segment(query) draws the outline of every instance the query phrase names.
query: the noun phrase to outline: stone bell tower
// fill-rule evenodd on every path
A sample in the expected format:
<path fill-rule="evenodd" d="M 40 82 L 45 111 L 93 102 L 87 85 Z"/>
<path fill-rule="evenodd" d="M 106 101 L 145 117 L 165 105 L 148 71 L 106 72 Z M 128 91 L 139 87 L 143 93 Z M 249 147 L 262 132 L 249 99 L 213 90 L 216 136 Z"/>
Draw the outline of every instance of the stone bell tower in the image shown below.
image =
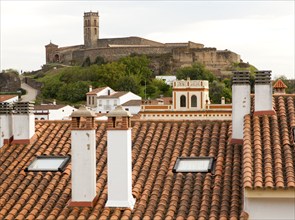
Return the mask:
<path fill-rule="evenodd" d="M 97 47 L 97 42 L 99 38 L 99 17 L 98 12 L 85 12 L 84 15 L 84 44 L 85 48 L 90 48 Z"/>

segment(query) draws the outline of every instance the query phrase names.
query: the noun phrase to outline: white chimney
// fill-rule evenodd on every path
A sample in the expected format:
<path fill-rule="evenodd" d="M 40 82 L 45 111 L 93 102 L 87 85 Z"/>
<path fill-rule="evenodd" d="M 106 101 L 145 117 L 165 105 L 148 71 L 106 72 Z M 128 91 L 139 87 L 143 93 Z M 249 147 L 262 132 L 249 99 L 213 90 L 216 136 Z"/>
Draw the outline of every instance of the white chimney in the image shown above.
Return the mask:
<path fill-rule="evenodd" d="M 92 90 L 92 85 L 89 85 L 89 92 L 93 91 Z"/>
<path fill-rule="evenodd" d="M 33 111 L 34 107 L 33 103 L 29 102 L 17 102 L 13 104 L 13 113 L 12 118 L 13 126 L 12 124 L 13 136 L 13 143 L 18 144 L 29 144 L 31 141 L 31 139 L 35 133 L 35 120 Z"/>
<path fill-rule="evenodd" d="M 56 105 L 56 99 L 53 100 L 53 105 Z"/>
<path fill-rule="evenodd" d="M 94 123 L 95 113 L 86 109 L 84 106 L 71 114 L 72 120 L 71 142 L 72 164 L 72 196 L 71 201 L 69 205 L 72 206 L 92 207 L 94 202 L 96 198 L 96 135 Z"/>
<path fill-rule="evenodd" d="M 108 147 L 107 151 L 108 155 L 108 197 L 106 207 L 114 207 L 129 208 L 133 209 L 135 202 L 135 200 L 132 195 L 132 150 L 131 127 L 131 122 L 130 120 L 131 114 L 123 109 L 122 106 L 117 106 L 115 110 L 111 111 L 108 115 L 108 129 L 107 133 Z"/>
<path fill-rule="evenodd" d="M 12 124 L 12 106 L 10 103 L 4 102 L 5 103 L 0 103 L 0 148 L 5 144 L 7 144 L 11 142 L 13 137 Z"/>
<path fill-rule="evenodd" d="M 242 144 L 243 142 L 243 131 L 244 117 L 246 114 L 250 114 L 250 108 L 251 104 L 250 95 L 250 79 L 249 72 L 247 71 L 236 71 L 234 73 L 232 87 L 232 136 L 231 143 L 234 144 Z"/>
<path fill-rule="evenodd" d="M 273 110 L 272 93 L 271 75 L 271 71 L 256 71 L 255 86 L 255 110 L 254 115 L 271 115 L 275 114 L 275 111 Z"/>

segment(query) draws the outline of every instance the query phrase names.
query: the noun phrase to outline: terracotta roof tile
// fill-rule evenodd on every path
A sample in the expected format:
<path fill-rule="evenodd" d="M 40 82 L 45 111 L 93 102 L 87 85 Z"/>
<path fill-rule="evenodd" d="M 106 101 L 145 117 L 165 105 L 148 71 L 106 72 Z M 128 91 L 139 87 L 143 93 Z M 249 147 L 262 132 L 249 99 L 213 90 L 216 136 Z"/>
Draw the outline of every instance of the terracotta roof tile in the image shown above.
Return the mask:
<path fill-rule="evenodd" d="M 241 173 L 241 148 L 229 144 L 229 138 L 231 134 L 231 126 L 229 122 L 134 122 L 132 134 L 133 150 L 133 171 L 132 175 L 133 183 L 133 194 L 136 198 L 135 210 L 125 209 L 126 210 L 104 208 L 107 198 L 107 174 L 106 165 L 107 157 L 106 123 L 99 123 L 97 129 L 97 172 L 97 194 L 99 198 L 93 208 L 80 208 L 66 206 L 71 197 L 71 164 L 68 165 L 63 173 L 39 172 L 22 172 L 37 155 L 48 154 L 46 155 L 70 154 L 70 122 L 61 123 L 55 122 L 38 122 L 36 126 L 38 137 L 35 142 L 30 145 L 14 145 L 4 146 L 3 154 L 1 158 L 0 187 L 0 218 L 21 219 L 151 219 L 203 219 L 239 216 L 242 210 L 240 201 L 241 195 L 241 181 L 239 177 Z M 172 169 L 179 156 L 211 156 L 216 158 L 216 175 L 199 173 L 173 173 Z M 289 178 L 290 185 L 293 179 Z"/>
<path fill-rule="evenodd" d="M 96 131 L 97 143 L 96 159 L 97 165 L 97 184 L 96 188 L 98 199 L 93 208 L 70 207 L 67 205 L 71 198 L 71 164 L 68 164 L 64 172 L 23 172 L 36 155 L 64 155 L 71 154 L 70 122 L 37 122 L 36 127 L 37 140 L 29 145 L 6 145 L 1 148 L 0 167 L 0 219 L 248 219 L 247 214 L 243 212 L 242 201 L 243 186 L 247 188 L 278 188 L 295 187 L 293 139 L 290 128 L 295 126 L 294 109 L 294 96 L 284 96 L 275 96 L 274 103 L 277 114 L 272 116 L 259 116 L 247 115 L 244 119 L 244 142 L 243 147 L 230 144 L 232 127 L 230 122 L 185 121 L 181 122 L 173 121 L 162 122 L 134 121 L 132 133 L 132 177 L 133 187 L 132 192 L 136 200 L 135 209 L 112 209 L 104 207 L 107 200 L 107 148 L 106 123 L 98 122 Z M 179 156 L 213 156 L 216 160 L 215 173 L 173 173 L 172 169 Z"/>
<path fill-rule="evenodd" d="M 283 89 L 287 88 L 287 87 L 284 82 L 280 79 L 278 80 L 277 80 L 273 86 L 274 89 Z"/>
<path fill-rule="evenodd" d="M 85 94 L 88 95 L 95 95 L 103 90 L 107 88 L 108 87 L 99 87 L 101 88 L 96 88 L 91 91 Z"/>
<path fill-rule="evenodd" d="M 243 156 L 243 186 L 247 188 L 268 188 L 272 189 L 294 187 L 295 185 L 294 173 L 295 169 L 295 151 L 292 151 L 293 143 L 293 138 L 291 134 L 291 129 L 295 126 L 294 111 L 294 95 L 281 95 L 277 96 L 274 96 L 273 103 L 276 110 L 276 115 L 270 116 L 259 116 L 247 115 L 244 119 L 244 133 Z"/>

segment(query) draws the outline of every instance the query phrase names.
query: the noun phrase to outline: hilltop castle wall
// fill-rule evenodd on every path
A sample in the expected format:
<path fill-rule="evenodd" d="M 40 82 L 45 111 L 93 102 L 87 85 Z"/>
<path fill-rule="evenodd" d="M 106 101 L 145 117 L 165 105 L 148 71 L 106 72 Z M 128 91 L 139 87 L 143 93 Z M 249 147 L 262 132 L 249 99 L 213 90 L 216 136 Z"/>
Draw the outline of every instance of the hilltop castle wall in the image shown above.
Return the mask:
<path fill-rule="evenodd" d="M 103 57 L 106 61 L 114 61 L 126 56 L 133 54 L 143 54 L 147 55 L 154 54 L 161 54 L 170 53 L 172 49 L 165 47 L 120 47 L 122 48 L 117 47 L 111 48 L 97 48 L 85 50 L 79 50 L 73 51 L 72 60 L 77 63 L 82 63 L 86 57 L 90 58 L 91 62 L 94 62 L 97 56 Z"/>
<path fill-rule="evenodd" d="M 115 38 L 99 39 L 98 42 L 98 47 L 109 47 L 109 45 L 140 45 L 157 46 L 164 46 L 164 44 L 157 42 L 153 41 L 138 37 L 128 37 L 124 38 Z"/>
<path fill-rule="evenodd" d="M 231 63 L 235 62 L 239 63 L 241 59 L 239 55 L 230 51 L 219 51 L 214 48 L 205 48 L 203 44 L 191 42 L 183 43 L 167 43 L 165 44 L 158 42 L 138 37 L 111 38 L 103 39 L 98 39 L 99 27 L 99 19 L 98 12 L 86 12 L 84 15 L 84 45 L 80 45 L 60 48 L 56 45 L 51 43 L 45 46 L 46 48 L 46 63 L 60 63 L 68 65 L 81 64 L 88 56 L 93 63 L 98 56 L 102 57 L 107 61 L 114 61 L 126 56 L 133 54 L 156 55 L 162 55 L 167 54 L 172 58 L 168 58 L 173 62 L 172 68 L 191 65 L 195 62 L 199 62 L 203 64 L 207 67 L 213 70 L 225 70 Z M 155 64 L 155 65 L 160 67 L 161 63 Z"/>

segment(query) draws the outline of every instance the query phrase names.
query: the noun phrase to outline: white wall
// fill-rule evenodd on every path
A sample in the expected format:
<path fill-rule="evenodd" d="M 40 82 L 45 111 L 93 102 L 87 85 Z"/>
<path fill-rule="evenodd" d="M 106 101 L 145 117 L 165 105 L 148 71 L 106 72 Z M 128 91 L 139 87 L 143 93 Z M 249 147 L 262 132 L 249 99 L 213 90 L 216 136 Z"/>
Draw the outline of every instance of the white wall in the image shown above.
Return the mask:
<path fill-rule="evenodd" d="M 69 119 L 69 116 L 74 112 L 72 111 L 76 111 L 77 109 L 72 107 L 68 105 L 64 107 L 59 109 L 49 109 L 49 120 L 60 120 Z"/>
<path fill-rule="evenodd" d="M 141 109 L 141 108 L 140 104 L 139 106 L 124 106 L 122 107 L 126 110 L 127 108 L 129 112 L 133 115 L 138 114 Z"/>
<path fill-rule="evenodd" d="M 232 138 L 235 139 L 243 139 L 244 118 L 245 115 L 250 113 L 250 85 L 246 84 L 236 84 L 232 85 Z"/>
<path fill-rule="evenodd" d="M 4 115 L 0 115 L 0 149 L 3 145 L 4 141 L 4 139 L 10 139 L 13 135 L 12 126 L 12 115 L 10 114 L 2 114 Z"/>
<path fill-rule="evenodd" d="M 33 115 L 35 116 L 35 120 L 49 120 L 49 118 L 48 114 L 44 113 L 45 114 L 37 114 Z M 34 112 L 39 112 L 37 111 L 36 111 Z"/>
<path fill-rule="evenodd" d="M 132 195 L 132 150 L 131 143 L 132 145 L 131 134 L 131 129 L 126 130 L 108 130 L 107 134 L 108 146 L 107 152 L 108 156 L 107 160 L 108 164 L 108 199 L 105 207 L 128 207 L 132 209 L 135 203 L 135 201 Z"/>
<path fill-rule="evenodd" d="M 5 102 L 10 103 L 17 102 L 19 100 L 18 96 L 16 96 L 14 97 L 4 101 Z"/>
<path fill-rule="evenodd" d="M 255 111 L 269 111 L 273 110 L 272 103 L 272 86 L 269 84 L 259 84 L 255 85 Z"/>
<path fill-rule="evenodd" d="M 96 138 L 95 134 L 95 130 L 71 130 L 71 136 L 72 142 L 71 140 L 72 166 L 72 202 L 92 202 L 96 195 L 96 151 L 95 142 Z"/>
<path fill-rule="evenodd" d="M 14 140 L 27 140 L 31 138 L 34 135 L 35 131 L 35 125 L 34 114 L 13 114 L 13 130 Z"/>
<path fill-rule="evenodd" d="M 245 200 L 245 210 L 249 215 L 249 220 L 294 220 L 295 218 L 295 198 L 251 198 Z"/>
<path fill-rule="evenodd" d="M 143 99 L 139 96 L 131 92 L 128 92 L 128 93 L 120 97 L 119 96 L 119 101 L 118 105 L 121 105 L 128 101 L 133 100 L 139 100 Z"/>
<path fill-rule="evenodd" d="M 208 104 L 210 104 L 209 95 L 208 91 L 176 91 L 172 93 L 174 94 L 173 95 L 176 99 L 176 106 L 175 110 L 198 110 L 205 109 L 206 107 L 206 99 L 208 99 Z M 180 98 L 183 94 L 186 98 L 186 107 L 180 107 Z M 191 98 L 194 94 L 197 98 L 197 107 L 191 107 Z M 173 96 L 173 101 L 174 101 L 174 97 Z M 173 105 L 174 107 L 174 104 Z"/>
<path fill-rule="evenodd" d="M 98 96 L 97 103 L 97 107 L 94 109 L 92 109 L 96 112 L 106 113 L 112 110 L 114 110 L 117 105 L 121 105 L 128 101 L 133 100 L 141 100 L 141 97 L 131 92 L 129 92 L 117 98 L 113 98 L 105 99 L 106 98 L 101 99 L 100 100 Z M 116 101 L 116 106 L 115 104 Z M 100 105 L 101 102 L 101 107 Z"/>

